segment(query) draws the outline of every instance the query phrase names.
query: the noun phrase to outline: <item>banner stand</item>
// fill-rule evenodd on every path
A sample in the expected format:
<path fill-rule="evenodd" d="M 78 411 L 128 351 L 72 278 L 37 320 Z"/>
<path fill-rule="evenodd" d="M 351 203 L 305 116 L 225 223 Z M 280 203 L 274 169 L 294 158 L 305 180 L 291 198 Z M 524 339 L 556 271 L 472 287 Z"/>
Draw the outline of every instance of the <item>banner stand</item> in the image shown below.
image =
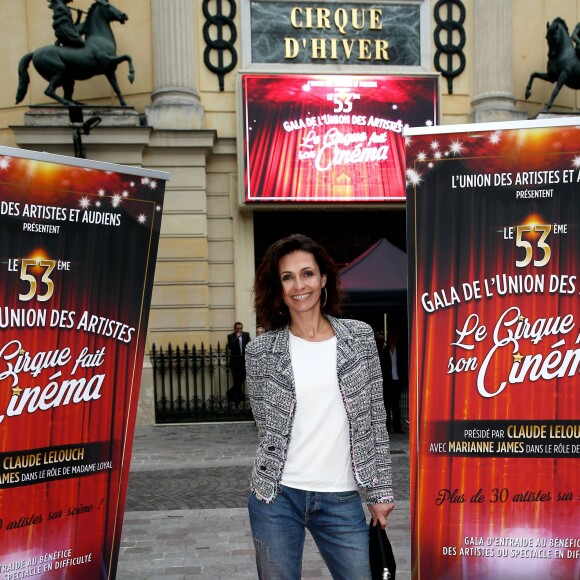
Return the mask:
<path fill-rule="evenodd" d="M 167 173 L 22 150 L 0 147 L 0 438 L 0 572 L 3 578 L 115 578 L 117 565 L 156 257 Z"/>
<path fill-rule="evenodd" d="M 410 365 L 412 558 L 414 579 L 466 579 L 580 578 L 580 538 L 578 531 L 580 488 L 578 461 L 580 454 L 580 321 L 578 265 L 580 261 L 580 118 L 407 129 L 407 199 L 411 357 Z"/>

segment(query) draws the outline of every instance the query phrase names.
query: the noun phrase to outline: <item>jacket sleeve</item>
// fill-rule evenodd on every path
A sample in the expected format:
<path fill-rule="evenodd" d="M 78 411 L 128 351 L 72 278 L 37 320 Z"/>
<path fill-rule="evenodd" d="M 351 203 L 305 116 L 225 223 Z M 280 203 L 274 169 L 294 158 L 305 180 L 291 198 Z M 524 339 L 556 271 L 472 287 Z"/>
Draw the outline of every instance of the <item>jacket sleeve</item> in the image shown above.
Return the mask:
<path fill-rule="evenodd" d="M 367 349 L 367 359 L 369 367 L 369 375 L 371 382 L 371 422 L 375 451 L 377 471 L 377 480 L 367 490 L 367 504 L 372 505 L 378 503 L 389 503 L 394 502 L 392 487 L 392 474 L 388 432 L 386 426 L 386 415 L 383 394 L 382 374 L 376 345 L 371 328 L 370 335 L 364 343 Z"/>
<path fill-rule="evenodd" d="M 251 341 L 247 346 L 245 353 L 246 379 L 247 387 L 253 415 L 258 429 L 259 438 L 263 437 L 263 433 L 265 422 L 263 403 L 263 395 L 261 387 L 262 383 L 260 357 L 256 351 L 258 350 L 257 346 L 260 341 Z"/>

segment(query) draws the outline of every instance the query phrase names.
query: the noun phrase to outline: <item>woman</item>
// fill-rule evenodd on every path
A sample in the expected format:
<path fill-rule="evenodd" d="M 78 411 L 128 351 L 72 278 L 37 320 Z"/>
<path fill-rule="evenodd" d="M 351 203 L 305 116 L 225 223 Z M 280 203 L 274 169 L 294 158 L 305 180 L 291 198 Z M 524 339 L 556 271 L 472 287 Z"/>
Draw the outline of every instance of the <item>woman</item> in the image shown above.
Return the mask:
<path fill-rule="evenodd" d="M 336 266 L 323 248 L 308 237 L 296 234 L 274 243 L 267 251 L 256 273 L 254 293 L 257 318 L 270 330 L 250 343 L 246 351 L 247 384 L 259 436 L 259 445 L 253 469 L 249 511 L 259 577 L 263 580 L 298 580 L 301 576 L 302 557 L 306 527 L 310 531 L 334 579 L 353 580 L 370 579 L 367 527 L 358 489 L 363 487 L 373 520 L 385 528 L 387 516 L 394 507 L 391 485 L 391 467 L 383 401 L 381 372 L 372 328 L 363 322 L 337 319 L 342 297 Z"/>

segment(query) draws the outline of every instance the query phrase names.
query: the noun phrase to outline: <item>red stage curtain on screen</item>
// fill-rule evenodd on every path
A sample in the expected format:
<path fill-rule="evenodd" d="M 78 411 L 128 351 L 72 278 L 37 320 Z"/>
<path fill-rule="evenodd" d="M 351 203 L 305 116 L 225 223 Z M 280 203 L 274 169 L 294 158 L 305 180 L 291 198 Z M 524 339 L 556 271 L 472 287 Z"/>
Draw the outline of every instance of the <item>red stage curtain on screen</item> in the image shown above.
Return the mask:
<path fill-rule="evenodd" d="M 436 81 L 432 78 L 370 76 L 360 77 L 333 75 L 244 75 L 242 81 L 245 147 L 246 201 L 364 201 L 405 200 L 405 148 L 402 131 L 404 125 L 437 123 Z"/>

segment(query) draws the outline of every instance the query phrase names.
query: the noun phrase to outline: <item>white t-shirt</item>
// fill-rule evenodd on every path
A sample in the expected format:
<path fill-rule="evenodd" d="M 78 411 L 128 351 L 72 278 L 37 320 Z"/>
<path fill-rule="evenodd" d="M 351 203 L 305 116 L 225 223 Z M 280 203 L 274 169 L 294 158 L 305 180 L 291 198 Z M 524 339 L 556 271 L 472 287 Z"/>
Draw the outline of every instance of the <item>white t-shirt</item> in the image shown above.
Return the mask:
<path fill-rule="evenodd" d="M 297 401 L 295 415 L 285 464 L 281 481 L 282 485 L 303 490 L 325 492 L 333 492 L 356 490 L 357 486 L 352 471 L 350 452 L 349 425 L 343 400 L 339 387 L 336 368 L 337 354 L 336 337 L 320 342 L 310 342 L 290 334 L 290 352 L 294 377 Z"/>

